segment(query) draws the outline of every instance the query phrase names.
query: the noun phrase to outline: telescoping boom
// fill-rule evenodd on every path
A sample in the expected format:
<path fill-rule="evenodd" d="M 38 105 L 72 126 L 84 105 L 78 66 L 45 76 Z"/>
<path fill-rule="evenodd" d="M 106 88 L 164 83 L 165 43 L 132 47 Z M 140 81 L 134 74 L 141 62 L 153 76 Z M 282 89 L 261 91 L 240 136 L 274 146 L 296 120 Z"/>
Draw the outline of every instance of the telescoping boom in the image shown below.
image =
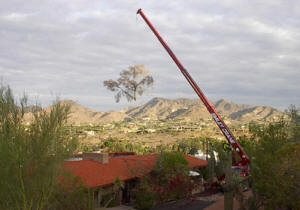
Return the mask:
<path fill-rule="evenodd" d="M 204 104 L 214 120 L 233 149 L 238 153 L 241 159 L 237 164 L 237 165 L 241 166 L 245 166 L 249 164 L 250 164 L 250 160 L 246 153 L 245 153 L 228 127 L 222 119 L 221 117 L 215 109 L 214 107 L 209 101 L 204 94 L 178 59 L 154 27 L 148 19 L 142 10 L 143 9 L 139 9 L 136 14 L 140 14 L 144 20 L 158 39 L 170 56 L 176 64 L 184 76 L 192 87 L 196 93 L 200 98 Z"/>

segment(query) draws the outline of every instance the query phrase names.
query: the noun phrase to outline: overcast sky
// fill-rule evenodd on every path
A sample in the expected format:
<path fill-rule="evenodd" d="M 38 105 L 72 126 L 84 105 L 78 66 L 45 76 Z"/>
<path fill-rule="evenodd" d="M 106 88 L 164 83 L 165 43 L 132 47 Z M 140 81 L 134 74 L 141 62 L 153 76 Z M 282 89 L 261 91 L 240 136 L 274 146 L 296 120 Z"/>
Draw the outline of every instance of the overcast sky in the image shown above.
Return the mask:
<path fill-rule="evenodd" d="M 283 110 L 291 104 L 300 105 L 300 1 L 258 0 L 244 1 L 224 0 L 220 1 L 214 0 L 150 0 L 146 1 L 128 0 L 14 0 L 6 1 L 2 0 L 0 4 L 0 76 L 2 83 L 10 85 L 15 95 L 20 96 L 25 91 L 32 101 L 38 100 L 43 106 L 47 106 L 58 96 L 62 99 L 71 99 L 87 107 L 101 111 L 115 110 L 144 103 L 154 97 L 196 99 L 197 97 L 173 62 L 140 16 L 136 16 L 137 9 L 141 8 L 198 84 L 209 100 L 214 101 L 222 98 L 237 103 L 255 105 L 267 105 Z M 119 104 L 115 103 L 113 94 L 103 87 L 103 80 L 118 78 L 120 71 L 137 64 L 145 64 L 155 80 L 154 88 L 149 90 L 136 104 L 131 104 L 122 98 Z"/>

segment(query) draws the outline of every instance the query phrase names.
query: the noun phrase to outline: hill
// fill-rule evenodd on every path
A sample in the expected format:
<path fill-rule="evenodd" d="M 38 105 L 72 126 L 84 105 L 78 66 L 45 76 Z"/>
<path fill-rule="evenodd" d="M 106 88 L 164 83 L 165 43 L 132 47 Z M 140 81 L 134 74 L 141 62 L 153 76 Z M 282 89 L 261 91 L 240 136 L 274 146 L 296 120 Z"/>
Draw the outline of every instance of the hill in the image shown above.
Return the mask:
<path fill-rule="evenodd" d="M 89 109 L 82 106 L 73 101 L 61 101 L 61 103 L 70 105 L 71 109 L 70 117 L 68 122 L 75 125 L 92 123 L 92 124 L 112 122 L 116 122 L 140 120 L 182 120 L 192 122 L 211 119 L 211 117 L 206 108 L 200 100 L 186 99 L 176 99 L 154 98 L 143 105 L 118 111 L 102 112 Z M 261 106 L 242 105 L 227 101 L 223 99 L 213 103 L 213 104 L 222 117 L 228 120 L 241 123 L 247 123 L 251 121 L 269 121 L 278 119 L 283 113 L 271 107 Z M 25 113 L 25 121 L 29 121 L 32 117 L 32 113 Z M 44 110 L 49 111 L 51 107 L 49 107 Z"/>
<path fill-rule="evenodd" d="M 68 124 L 76 125 L 87 124 L 94 124 L 110 122 L 117 122 L 122 121 L 126 118 L 131 118 L 121 111 L 116 111 L 106 112 L 96 111 L 85 107 L 71 100 L 64 100 L 66 101 L 61 101 L 59 102 L 63 105 L 69 105 L 70 107 L 70 114 L 68 120 Z M 32 112 L 27 112 L 24 117 L 24 121 L 28 123 L 32 121 L 33 117 L 33 116 Z M 46 112 L 50 112 L 51 106 L 44 109 Z"/>
<path fill-rule="evenodd" d="M 174 120 L 197 121 L 201 120 L 212 119 L 206 108 L 200 100 L 184 99 L 173 99 L 175 100 L 160 98 L 154 98 L 144 105 L 127 110 L 126 113 L 130 116 L 135 119 L 166 120 Z M 252 121 L 268 121 L 276 119 L 283 115 L 283 113 L 271 107 L 261 106 L 241 105 L 226 101 L 227 100 L 222 99 L 214 103 L 213 104 L 216 109 L 222 117 L 235 121 L 239 121 L 242 123 L 246 123 Z"/>

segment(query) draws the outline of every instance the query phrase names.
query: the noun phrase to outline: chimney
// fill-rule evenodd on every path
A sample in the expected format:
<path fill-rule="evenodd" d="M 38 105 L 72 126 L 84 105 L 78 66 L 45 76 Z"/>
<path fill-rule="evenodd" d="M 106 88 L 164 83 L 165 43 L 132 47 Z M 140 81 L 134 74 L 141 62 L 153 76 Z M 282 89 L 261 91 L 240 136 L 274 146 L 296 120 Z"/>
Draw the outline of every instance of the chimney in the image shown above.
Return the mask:
<path fill-rule="evenodd" d="M 102 163 L 103 164 L 108 164 L 109 162 L 109 155 L 108 153 L 94 152 L 86 152 L 85 154 L 84 152 L 82 156 L 83 160 L 91 160 Z"/>

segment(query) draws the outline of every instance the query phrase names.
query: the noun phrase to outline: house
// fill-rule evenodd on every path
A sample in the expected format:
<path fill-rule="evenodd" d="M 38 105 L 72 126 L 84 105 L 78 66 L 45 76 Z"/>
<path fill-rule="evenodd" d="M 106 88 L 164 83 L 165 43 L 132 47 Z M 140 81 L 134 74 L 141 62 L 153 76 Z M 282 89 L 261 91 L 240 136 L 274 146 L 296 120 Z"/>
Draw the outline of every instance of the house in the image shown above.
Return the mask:
<path fill-rule="evenodd" d="M 132 189 L 134 189 L 137 180 L 149 174 L 154 168 L 158 154 L 141 155 L 137 155 L 134 153 L 109 153 L 92 152 L 88 153 L 83 153 L 80 159 L 78 157 L 72 161 L 65 161 L 63 168 L 76 176 L 80 177 L 83 183 L 88 187 L 94 189 L 94 200 L 98 206 L 104 196 L 114 192 L 114 184 L 117 178 L 125 183 L 124 188 L 120 194 L 119 200 L 122 201 L 130 200 L 130 194 Z M 207 161 L 199 159 L 195 157 L 187 155 L 184 155 L 191 169 L 195 169 L 202 168 L 207 166 Z"/>

